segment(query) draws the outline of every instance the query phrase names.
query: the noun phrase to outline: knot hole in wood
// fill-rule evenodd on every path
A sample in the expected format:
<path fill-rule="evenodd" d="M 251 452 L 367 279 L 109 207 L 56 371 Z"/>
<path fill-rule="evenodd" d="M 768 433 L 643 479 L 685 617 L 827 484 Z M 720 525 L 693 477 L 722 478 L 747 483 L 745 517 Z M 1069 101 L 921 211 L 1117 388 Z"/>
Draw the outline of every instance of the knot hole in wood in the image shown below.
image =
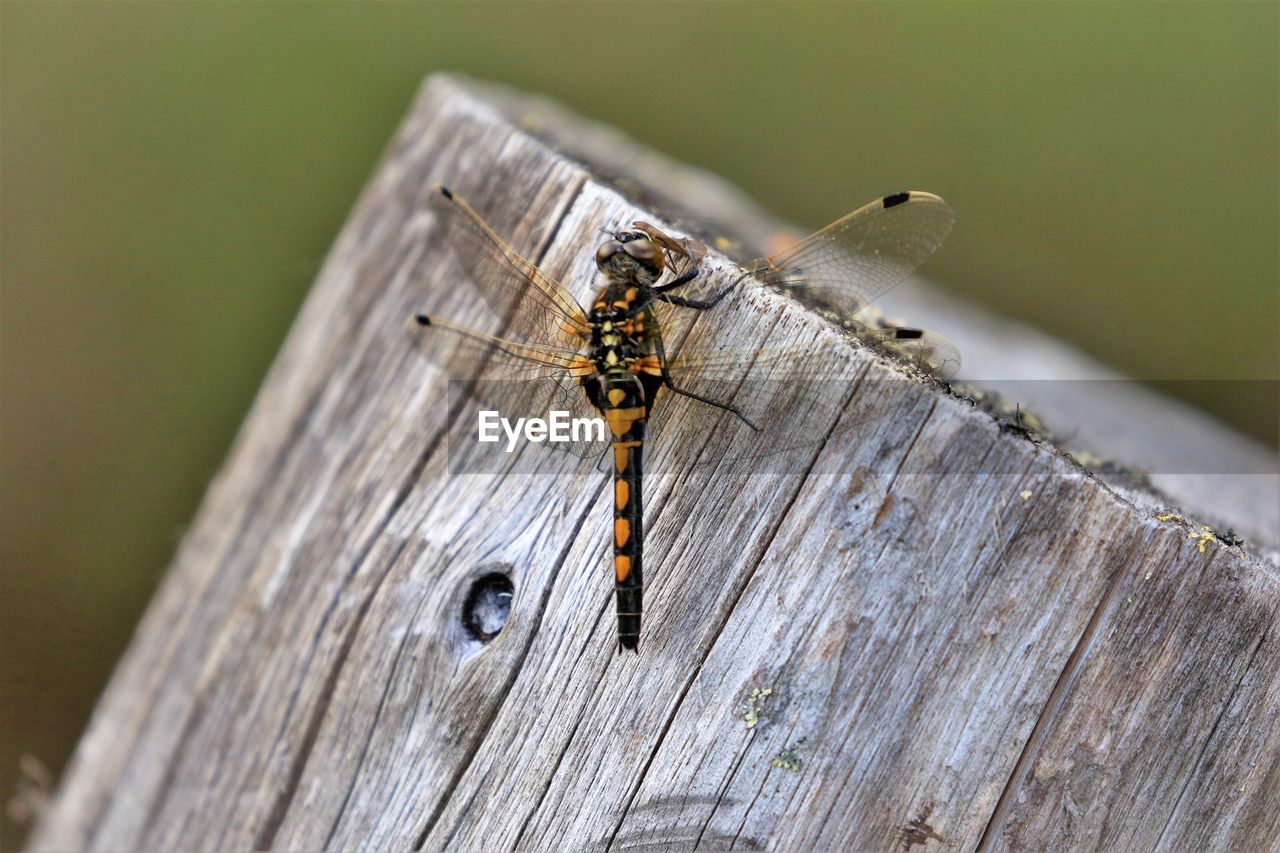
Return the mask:
<path fill-rule="evenodd" d="M 484 643 L 491 641 L 499 634 L 509 618 L 514 592 L 514 585 L 506 571 L 511 567 L 503 566 L 490 568 L 473 581 L 464 601 L 462 612 L 462 623 L 468 634 L 475 639 Z"/>

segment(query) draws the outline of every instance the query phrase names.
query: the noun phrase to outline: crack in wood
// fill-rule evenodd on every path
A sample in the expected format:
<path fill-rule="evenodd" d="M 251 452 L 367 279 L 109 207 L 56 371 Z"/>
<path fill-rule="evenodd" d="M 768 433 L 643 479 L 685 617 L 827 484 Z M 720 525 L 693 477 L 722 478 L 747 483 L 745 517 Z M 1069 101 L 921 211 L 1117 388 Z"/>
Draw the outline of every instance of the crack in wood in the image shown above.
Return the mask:
<path fill-rule="evenodd" d="M 254 850 L 267 850 L 272 848 L 275 836 L 281 826 L 295 795 L 307 762 L 313 750 L 320 728 L 332 702 L 337 682 L 369 610 L 383 583 L 392 570 L 397 559 L 408 543 L 407 537 L 399 545 L 363 600 L 350 626 L 344 635 L 333 663 L 325 677 L 316 706 L 308 717 L 302 738 L 294 754 L 284 781 L 284 786 L 274 801 L 253 846 Z M 394 508 L 384 520 L 384 527 L 394 515 Z M 335 598 L 335 603 L 345 591 L 345 587 Z M 367 551 L 360 560 L 361 565 L 368 556 Z M 376 539 L 370 539 L 370 552 Z M 352 579 L 360 572 L 357 567 Z"/>
<path fill-rule="evenodd" d="M 394 676 L 398 669 L 412 632 L 405 631 L 398 644 L 393 664 L 388 677 L 384 683 L 372 721 L 366 732 L 359 756 L 352 769 L 350 779 L 340 805 L 334 814 L 330 828 L 326 833 L 322 849 L 328 849 L 345 813 L 358 780 L 391 689 L 395 682 Z M 284 815 L 282 813 L 271 835 L 255 845 L 255 849 L 262 850 L 269 849 Z M 414 614 L 414 622 L 422 610 L 423 602 L 419 602 Z M 400 555 L 398 551 L 394 558 L 389 561 L 388 573 Z M 327 692 L 332 693 L 332 686 Z"/>
<path fill-rule="evenodd" d="M 1054 720 L 1061 710 L 1067 695 L 1104 621 L 1104 616 L 1111 609 L 1114 598 L 1123 580 L 1122 567 L 1127 565 L 1129 553 L 1150 538 L 1148 530 L 1140 530 L 1130 537 L 1138 541 L 1129 548 L 1118 549 L 1112 552 L 1109 580 L 1085 627 L 1064 664 L 1006 781 L 975 848 L 979 852 L 989 850 L 1002 826 L 1020 781 L 1030 770 Z"/>
<path fill-rule="evenodd" d="M 512 844 L 512 849 L 517 848 L 529 825 L 540 809 L 569 750 L 585 716 L 590 708 L 588 704 L 584 703 L 576 716 L 573 727 L 557 755 L 553 768 L 547 776 L 537 801 L 528 811 Z M 607 599 L 597 612 L 596 620 L 588 636 L 593 638 L 606 612 L 613 612 L 613 602 Z M 607 659 L 598 672 L 594 685 L 597 689 L 609 667 L 609 663 Z M 588 643 L 583 643 L 578 652 L 572 671 L 576 670 L 578 664 L 582 659 L 588 647 Z"/>
<path fill-rule="evenodd" d="M 292 801 L 333 696 L 336 683 L 366 616 L 383 583 L 392 571 L 398 558 L 408 544 L 407 536 L 398 545 L 385 564 L 385 568 L 371 586 L 342 640 L 333 664 L 326 675 L 317 705 L 307 721 L 302 741 L 294 755 L 285 778 L 283 789 L 274 802 L 257 836 L 254 848 L 261 850 L 270 848 Z M 438 432 L 399 485 L 390 505 L 354 563 L 354 567 L 331 601 L 330 606 L 317 631 L 311 647 L 313 653 L 333 611 L 351 583 L 357 578 L 381 537 L 411 493 L 431 457 L 443 439 L 444 432 Z"/>
<path fill-rule="evenodd" d="M 1233 685 L 1228 695 L 1223 699 L 1221 707 L 1192 767 L 1201 766 L 1218 730 L 1234 699 L 1248 674 L 1258 653 L 1270 632 L 1270 625 L 1260 636 L 1251 653 L 1248 661 Z M 1161 828 L 1159 838 L 1163 841 L 1174 818 L 1177 814 L 1190 786 L 1196 777 L 1189 773 L 1183 781 L 1179 794 Z"/>
<path fill-rule="evenodd" d="M 543 592 L 537 611 L 537 621 L 518 657 L 514 660 L 508 676 L 498 694 L 502 697 L 480 723 L 477 728 L 477 736 L 472 739 L 464 755 L 423 828 L 418 834 L 412 849 L 418 851 L 423 849 L 430 834 L 441 817 L 459 783 L 470 768 L 488 732 L 504 707 L 512 687 L 522 671 L 524 663 L 538 636 L 548 602 L 573 543 L 590 514 L 584 512 L 578 519 L 555 563 L 555 568 Z M 440 847 L 449 845 L 447 840 Z"/>

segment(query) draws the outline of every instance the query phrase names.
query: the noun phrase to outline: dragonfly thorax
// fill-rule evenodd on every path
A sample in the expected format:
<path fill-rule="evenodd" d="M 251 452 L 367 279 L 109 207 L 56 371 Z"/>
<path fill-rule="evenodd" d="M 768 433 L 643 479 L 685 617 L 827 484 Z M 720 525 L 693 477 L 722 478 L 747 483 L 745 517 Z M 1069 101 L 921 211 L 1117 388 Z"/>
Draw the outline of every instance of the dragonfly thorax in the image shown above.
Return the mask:
<path fill-rule="evenodd" d="M 648 287 L 625 281 L 610 281 L 599 292 L 587 317 L 591 330 L 590 347 L 591 359 L 601 373 L 618 373 L 633 372 L 635 363 L 650 354 L 650 312 L 648 308 L 652 299 L 652 292 Z"/>

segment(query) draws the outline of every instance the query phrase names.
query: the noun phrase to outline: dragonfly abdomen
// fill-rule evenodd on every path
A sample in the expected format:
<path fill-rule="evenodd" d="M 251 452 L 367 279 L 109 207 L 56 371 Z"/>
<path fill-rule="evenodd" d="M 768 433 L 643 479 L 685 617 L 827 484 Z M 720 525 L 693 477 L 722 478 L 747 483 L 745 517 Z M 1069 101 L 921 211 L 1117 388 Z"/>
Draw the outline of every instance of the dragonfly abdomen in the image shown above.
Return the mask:
<path fill-rule="evenodd" d="M 619 645 L 623 648 L 638 651 L 643 605 L 643 583 L 642 568 L 643 546 L 642 491 L 642 440 L 613 442 L 615 464 L 614 483 L 614 521 L 613 525 L 615 582 Z"/>
<path fill-rule="evenodd" d="M 612 434 L 613 474 L 613 554 L 618 624 L 619 647 L 638 651 L 643 603 L 643 580 L 642 569 L 643 547 L 642 471 L 643 447 L 648 410 L 645 404 L 645 389 L 641 381 L 632 375 L 615 374 L 605 376 L 602 412 Z"/>

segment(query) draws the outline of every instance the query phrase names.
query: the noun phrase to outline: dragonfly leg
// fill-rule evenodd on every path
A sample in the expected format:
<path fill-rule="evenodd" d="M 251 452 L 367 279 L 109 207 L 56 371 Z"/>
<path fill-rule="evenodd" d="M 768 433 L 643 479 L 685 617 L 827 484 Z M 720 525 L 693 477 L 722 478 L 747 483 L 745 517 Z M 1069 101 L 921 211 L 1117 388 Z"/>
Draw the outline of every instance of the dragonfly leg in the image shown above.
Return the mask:
<path fill-rule="evenodd" d="M 660 295 L 656 298 L 674 305 L 691 308 L 697 310 L 704 310 L 714 307 L 732 291 L 746 277 L 747 273 L 743 273 L 731 283 L 708 300 L 689 299 L 674 295 Z M 662 294 L 663 291 L 688 282 L 677 279 L 667 285 L 655 289 L 655 293 Z"/>
<path fill-rule="evenodd" d="M 714 307 L 724 296 L 726 292 L 722 292 L 709 300 L 697 300 L 687 299 L 677 296 L 662 296 L 658 298 L 673 305 L 699 310 L 704 310 Z"/>
<path fill-rule="evenodd" d="M 762 428 L 746 417 L 741 410 L 731 404 L 720 402 L 708 397 L 678 387 L 667 377 L 663 383 L 675 393 L 684 396 L 697 400 L 705 404 L 727 411 L 735 416 L 754 431 L 759 432 Z"/>
<path fill-rule="evenodd" d="M 678 387 L 674 382 L 668 369 L 664 344 L 660 335 L 654 335 L 653 342 L 661 371 L 662 384 L 670 389 L 674 393 L 691 398 L 703 403 L 729 412 L 733 414 L 754 431 L 760 431 L 760 427 L 747 418 L 739 409 L 731 404 L 723 403 L 708 397 Z"/>
<path fill-rule="evenodd" d="M 662 293 L 687 284 L 697 277 L 702 272 L 697 267 L 676 278 L 664 285 L 653 288 L 653 293 Z"/>

